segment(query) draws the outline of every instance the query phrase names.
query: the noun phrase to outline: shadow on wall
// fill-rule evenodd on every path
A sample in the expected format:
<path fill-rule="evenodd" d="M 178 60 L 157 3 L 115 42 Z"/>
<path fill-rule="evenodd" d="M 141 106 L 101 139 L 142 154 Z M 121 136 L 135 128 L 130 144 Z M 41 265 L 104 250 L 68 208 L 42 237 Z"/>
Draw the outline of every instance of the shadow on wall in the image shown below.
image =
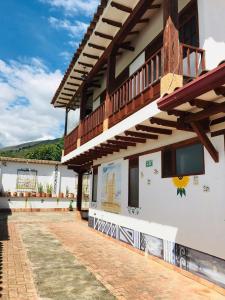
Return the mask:
<path fill-rule="evenodd" d="M 11 213 L 11 211 L 9 209 L 8 212 L 0 213 L 0 298 L 4 297 L 3 296 L 2 294 L 3 290 L 3 241 L 5 241 L 9 240 L 8 225 L 8 215 L 12 214 Z"/>

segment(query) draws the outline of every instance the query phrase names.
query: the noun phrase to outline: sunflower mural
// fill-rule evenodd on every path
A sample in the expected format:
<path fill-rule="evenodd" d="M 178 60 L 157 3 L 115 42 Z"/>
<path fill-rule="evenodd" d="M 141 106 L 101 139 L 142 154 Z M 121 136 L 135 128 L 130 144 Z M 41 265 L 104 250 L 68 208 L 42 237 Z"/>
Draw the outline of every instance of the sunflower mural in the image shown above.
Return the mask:
<path fill-rule="evenodd" d="M 177 195 L 180 195 L 182 197 L 183 195 L 186 196 L 186 192 L 185 188 L 189 183 L 190 179 L 189 181 L 189 176 L 183 176 L 181 177 L 175 177 L 171 180 L 173 180 L 173 184 L 177 187 Z"/>

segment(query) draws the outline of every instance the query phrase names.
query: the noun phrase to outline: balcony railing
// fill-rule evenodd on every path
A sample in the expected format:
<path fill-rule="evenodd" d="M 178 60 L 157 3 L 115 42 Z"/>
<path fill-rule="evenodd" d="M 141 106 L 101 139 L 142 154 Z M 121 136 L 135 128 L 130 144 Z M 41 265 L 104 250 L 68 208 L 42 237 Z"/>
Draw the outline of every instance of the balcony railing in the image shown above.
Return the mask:
<path fill-rule="evenodd" d="M 77 148 L 77 139 L 80 138 L 82 145 L 103 132 L 103 123 L 104 119 L 109 118 L 108 126 L 111 127 L 139 109 L 159 97 L 160 93 L 160 80 L 163 74 L 163 48 L 161 48 L 145 62 L 145 64 L 141 67 L 110 95 L 110 102 L 108 106 L 107 118 L 105 114 L 105 103 L 103 103 L 93 112 L 80 122 L 80 129 L 76 128 L 68 135 L 65 138 L 64 142 L 65 154 L 67 154 Z M 205 51 L 196 47 L 182 44 L 180 46 L 180 56 L 181 60 L 180 67 L 181 73 L 184 77 L 184 83 L 188 80 L 199 76 L 205 69 Z M 77 135 L 79 131 L 80 136 Z"/>
<path fill-rule="evenodd" d="M 66 136 L 65 135 L 64 142 L 64 155 L 66 155 L 77 148 L 78 131 L 78 127 L 75 128 L 75 129 Z"/>
<path fill-rule="evenodd" d="M 83 144 L 85 143 L 96 136 L 102 132 L 103 126 L 104 115 L 105 107 L 105 103 L 102 103 L 98 108 L 85 118 L 82 122 L 82 128 L 81 133 L 82 131 L 81 143 Z"/>

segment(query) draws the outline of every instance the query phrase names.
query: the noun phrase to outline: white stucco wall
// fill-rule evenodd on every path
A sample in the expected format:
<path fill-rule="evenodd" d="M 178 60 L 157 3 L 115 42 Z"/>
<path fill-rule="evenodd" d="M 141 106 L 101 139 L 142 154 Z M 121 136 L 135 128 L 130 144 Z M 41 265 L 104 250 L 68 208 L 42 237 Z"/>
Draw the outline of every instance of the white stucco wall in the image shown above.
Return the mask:
<path fill-rule="evenodd" d="M 225 23 L 225 0 L 198 0 L 199 27 L 200 41 L 200 47 L 206 50 L 206 68 L 211 69 L 215 68 L 222 60 L 225 60 L 225 37 L 224 33 Z"/>
<path fill-rule="evenodd" d="M 161 152 L 152 153 L 139 158 L 139 201 L 140 211 L 138 215 L 131 216 L 128 211 L 128 160 L 119 159 L 119 157 L 115 157 L 116 161 L 122 161 L 122 180 L 121 213 L 117 214 L 108 212 L 102 210 L 100 196 L 102 187 L 101 178 L 102 166 L 99 167 L 98 192 L 98 199 L 96 209 L 90 208 L 89 214 L 92 216 L 163 239 L 176 242 L 182 245 L 225 259 L 225 205 L 224 196 L 225 190 L 224 185 L 225 163 L 224 138 L 223 135 L 212 139 L 213 143 L 220 154 L 220 163 L 215 163 L 205 149 L 205 174 L 197 177 L 190 176 L 190 181 L 186 189 L 186 197 L 177 196 L 177 191 L 172 181 L 172 178 L 161 178 Z M 147 168 L 145 164 L 147 160 L 153 160 L 153 167 Z M 206 193 L 204 187 L 210 188 Z M 156 175 L 154 170 L 159 171 Z"/>
<path fill-rule="evenodd" d="M 54 190 L 55 166 L 55 165 L 40 164 L 32 163 L 9 162 L 7 161 L 6 163 L 0 162 L 0 188 L 3 188 L 4 191 L 17 192 L 16 186 L 17 180 L 17 170 L 22 169 L 32 169 L 37 171 L 37 182 L 42 184 L 45 188 L 47 184 L 51 184 Z M 75 172 L 66 168 L 68 166 L 58 165 L 57 177 L 57 181 L 56 194 L 60 192 L 66 193 L 66 187 L 68 186 L 70 192 L 76 194 L 77 186 L 77 177 Z"/>

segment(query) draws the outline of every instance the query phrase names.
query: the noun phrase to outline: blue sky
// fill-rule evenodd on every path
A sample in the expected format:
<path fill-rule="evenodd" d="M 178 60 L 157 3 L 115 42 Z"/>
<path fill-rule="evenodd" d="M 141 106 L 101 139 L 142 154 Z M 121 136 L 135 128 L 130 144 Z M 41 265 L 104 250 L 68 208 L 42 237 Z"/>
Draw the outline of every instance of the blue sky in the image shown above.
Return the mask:
<path fill-rule="evenodd" d="M 53 138 L 61 136 L 63 131 L 64 114 L 62 110 L 53 109 L 50 103 L 52 97 L 61 80 L 65 70 L 89 23 L 98 4 L 98 0 L 13 0 L 0 1 L 0 18 L 1 22 L 0 31 L 1 40 L 0 55 L 0 147 L 17 144 L 23 142 L 48 138 Z"/>

